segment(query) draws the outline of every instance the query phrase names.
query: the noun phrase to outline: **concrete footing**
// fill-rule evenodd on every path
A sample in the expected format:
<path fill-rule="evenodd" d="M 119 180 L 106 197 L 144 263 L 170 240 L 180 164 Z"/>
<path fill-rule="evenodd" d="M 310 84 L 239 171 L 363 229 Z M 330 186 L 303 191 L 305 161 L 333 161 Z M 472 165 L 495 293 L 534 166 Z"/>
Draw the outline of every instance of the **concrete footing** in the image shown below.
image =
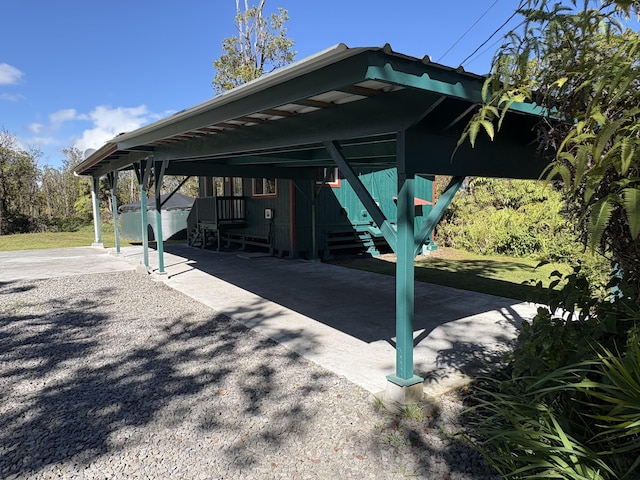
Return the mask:
<path fill-rule="evenodd" d="M 94 242 L 90 245 L 93 247 L 102 248 L 104 248 L 104 244 L 101 242 Z"/>
<path fill-rule="evenodd" d="M 410 404 L 421 403 L 424 398 L 424 386 L 422 382 L 407 386 L 401 386 L 387 380 L 386 390 L 373 395 L 377 400 L 381 401 L 385 408 L 391 411 L 401 410 L 405 406 Z"/>
<path fill-rule="evenodd" d="M 157 282 L 165 282 L 169 279 L 167 272 L 160 272 L 156 271 L 151 274 L 152 281 L 153 280 Z"/>
<path fill-rule="evenodd" d="M 149 272 L 147 268 L 144 264 L 137 264 L 135 268 L 135 272 L 141 274 L 149 274 Z"/>

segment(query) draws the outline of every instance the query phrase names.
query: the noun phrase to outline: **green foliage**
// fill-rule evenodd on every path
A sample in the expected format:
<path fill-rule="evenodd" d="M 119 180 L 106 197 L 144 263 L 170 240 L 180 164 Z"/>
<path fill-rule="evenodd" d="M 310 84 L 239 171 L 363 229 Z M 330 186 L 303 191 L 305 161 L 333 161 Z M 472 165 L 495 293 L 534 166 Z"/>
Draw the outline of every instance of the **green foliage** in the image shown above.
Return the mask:
<path fill-rule="evenodd" d="M 506 380 L 488 379 L 475 392 L 479 399 L 468 413 L 469 420 L 480 437 L 478 447 L 488 460 L 505 478 L 532 479 L 548 478 L 617 480 L 638 478 L 640 470 L 640 347 L 637 338 L 628 344 L 622 354 L 594 343 L 591 359 L 531 376 L 514 376 Z"/>
<path fill-rule="evenodd" d="M 38 152 L 29 152 L 19 147 L 17 140 L 5 130 L 0 130 L 0 236 L 15 231 L 22 231 L 32 228 L 36 223 L 38 213 L 33 201 L 38 187 L 38 175 L 37 160 Z"/>
<path fill-rule="evenodd" d="M 638 333 L 640 326 L 640 306 L 632 298 L 633 287 L 623 278 L 616 277 L 606 286 L 610 295 L 605 298 L 592 297 L 590 282 L 577 270 L 565 277 L 555 271 L 552 275 L 563 288 L 546 292 L 548 307 L 540 307 L 531 324 L 523 323 L 516 350 L 509 357 L 508 377 L 484 380 L 470 418 L 475 432 L 482 439 L 478 447 L 496 469 L 508 478 L 595 478 L 608 479 L 637 478 L 639 473 L 640 437 L 640 348 Z M 621 354 L 617 353 L 621 347 L 627 349 Z"/>
<path fill-rule="evenodd" d="M 588 245 L 614 257 L 623 275 L 635 284 L 636 298 L 640 298 L 640 143 L 640 61 L 640 34 L 625 27 L 625 17 L 640 12 L 640 4 L 637 0 L 625 1 L 525 0 L 521 5 L 521 12 L 525 18 L 522 30 L 512 33 L 494 61 L 493 71 L 485 86 L 485 102 L 467 128 L 461 141 L 469 140 L 473 143 L 478 132 L 484 130 L 493 138 L 494 132 L 486 127 L 487 121 L 499 128 L 507 108 L 512 102 L 532 101 L 541 106 L 546 115 L 539 127 L 540 152 L 555 157 L 545 174 L 549 178 L 560 178 L 574 216 L 579 222 Z"/>
<path fill-rule="evenodd" d="M 556 261 L 576 256 L 579 249 L 571 223 L 564 218 L 563 213 L 565 206 L 562 196 L 552 185 L 534 181 L 476 178 L 470 181 L 466 189 L 459 192 L 457 197 L 437 228 L 437 241 L 445 246 L 464 249 L 476 253 L 487 255 L 531 256 L 543 260 Z"/>
<path fill-rule="evenodd" d="M 259 5 L 249 7 L 248 0 L 244 2 L 244 11 L 237 0 L 236 5 L 237 14 L 234 22 L 237 29 L 237 35 L 224 39 L 222 45 L 223 53 L 220 58 L 214 61 L 213 65 L 217 72 L 212 83 L 214 89 L 218 94 L 255 79 L 268 72 L 292 62 L 296 53 L 292 51 L 293 41 L 286 36 L 285 22 L 289 19 L 286 9 L 279 8 L 277 13 L 272 13 L 267 19 L 263 15 L 263 10 L 266 0 L 260 0 Z"/>

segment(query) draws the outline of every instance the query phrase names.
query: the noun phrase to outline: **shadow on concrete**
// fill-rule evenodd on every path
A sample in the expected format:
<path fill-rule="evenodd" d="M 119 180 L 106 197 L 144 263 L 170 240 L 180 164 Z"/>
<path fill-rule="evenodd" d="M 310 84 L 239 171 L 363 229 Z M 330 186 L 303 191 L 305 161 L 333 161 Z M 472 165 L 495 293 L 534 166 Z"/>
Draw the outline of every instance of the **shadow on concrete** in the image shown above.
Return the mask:
<path fill-rule="evenodd" d="M 190 266 L 215 277 L 368 343 L 383 340 L 395 346 L 395 281 L 393 277 L 305 260 L 290 260 L 267 257 L 248 259 L 240 258 L 232 253 L 221 253 L 193 248 L 182 245 L 168 245 L 164 251 L 191 259 Z M 519 301 L 511 299 L 468 292 L 439 285 L 416 283 L 414 331 L 423 330 L 414 343 L 419 343 L 440 325 L 485 312 L 509 309 L 514 314 L 513 323 L 518 326 L 522 319 L 511 307 Z"/>
<path fill-rule="evenodd" d="M 290 260 L 267 257 L 246 259 L 229 252 L 220 253 L 193 248 L 183 245 L 168 245 L 166 251 L 189 259 L 190 267 L 201 271 L 272 302 L 310 318 L 367 343 L 384 341 L 395 347 L 395 279 L 389 276 L 337 266 L 302 260 Z M 433 332 L 448 324 L 455 335 L 461 332 L 467 335 L 462 340 L 451 337 L 447 340 L 459 346 L 466 341 L 466 351 L 458 351 L 454 345 L 447 356 L 440 352 L 438 368 L 448 368 L 464 372 L 470 360 L 475 365 L 473 355 L 491 351 L 480 339 L 486 336 L 486 330 L 491 330 L 496 339 L 490 339 L 491 343 L 501 342 L 506 346 L 512 341 L 514 329 L 518 329 L 523 319 L 513 307 L 518 301 L 505 298 L 454 289 L 438 285 L 416 282 L 414 331 L 418 332 L 414 341 L 414 345 L 429 344 Z M 486 313 L 483 319 L 471 319 L 460 327 L 456 322 Z M 474 330 L 479 330 L 477 343 L 468 340 L 469 335 L 473 336 Z M 260 305 L 246 305 L 247 309 L 260 311 Z M 293 336 L 301 333 L 291 326 Z M 433 375 L 429 369 L 418 374 Z M 504 335 L 499 331 L 505 329 Z"/>

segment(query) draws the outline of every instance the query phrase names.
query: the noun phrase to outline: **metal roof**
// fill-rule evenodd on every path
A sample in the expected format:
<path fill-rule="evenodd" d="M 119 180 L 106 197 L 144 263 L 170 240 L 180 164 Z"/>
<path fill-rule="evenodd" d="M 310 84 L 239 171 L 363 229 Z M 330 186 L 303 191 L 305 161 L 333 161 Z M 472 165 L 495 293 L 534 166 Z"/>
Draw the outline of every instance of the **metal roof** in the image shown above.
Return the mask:
<path fill-rule="evenodd" d="M 412 165 L 417 173 L 537 178 L 546 162 L 536 157 L 533 145 L 535 138 L 534 126 L 539 121 L 534 104 L 515 104 L 495 142 L 480 138 L 474 151 L 467 145 L 460 148 L 452 162 L 451 157 L 462 130 L 480 103 L 484 77 L 431 62 L 429 58 L 418 59 L 395 52 L 389 46 L 352 48 L 340 44 L 147 126 L 115 137 L 75 168 L 76 174 L 98 176 L 125 168 L 152 155 L 154 161 L 169 160 L 166 174 L 296 178 L 309 176 L 310 167 L 333 165 L 323 142 L 338 141 L 351 165 L 381 168 L 397 165 L 398 132 L 407 132 L 407 147 L 415 158 Z"/>

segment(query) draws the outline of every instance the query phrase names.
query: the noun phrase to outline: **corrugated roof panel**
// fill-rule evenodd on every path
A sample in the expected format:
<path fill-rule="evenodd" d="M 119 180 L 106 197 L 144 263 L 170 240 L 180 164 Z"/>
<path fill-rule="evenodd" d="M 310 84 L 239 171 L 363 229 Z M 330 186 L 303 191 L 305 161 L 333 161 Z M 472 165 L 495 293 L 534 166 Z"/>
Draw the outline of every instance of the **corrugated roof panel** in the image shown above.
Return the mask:
<path fill-rule="evenodd" d="M 360 100 L 368 98 L 364 96 L 352 94 L 334 90 L 318 95 L 310 97 L 310 99 L 324 102 L 331 103 L 338 105 Z"/>
<path fill-rule="evenodd" d="M 387 83 L 376 80 L 368 80 L 355 84 L 355 85 L 359 87 L 367 88 L 380 91 L 385 93 L 394 92 L 399 90 L 403 90 L 405 87 L 400 86 Z"/>

